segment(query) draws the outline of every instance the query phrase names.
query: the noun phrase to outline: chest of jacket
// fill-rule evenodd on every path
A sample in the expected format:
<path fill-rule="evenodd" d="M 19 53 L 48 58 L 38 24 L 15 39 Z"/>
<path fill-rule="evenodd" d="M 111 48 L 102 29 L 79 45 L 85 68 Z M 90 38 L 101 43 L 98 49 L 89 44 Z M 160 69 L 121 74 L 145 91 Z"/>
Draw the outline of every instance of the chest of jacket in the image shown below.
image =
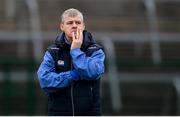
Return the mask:
<path fill-rule="evenodd" d="M 58 55 L 55 62 L 55 67 L 57 68 L 55 68 L 57 73 L 68 71 L 73 69 L 74 68 L 72 63 L 72 59 L 70 55 L 70 52 L 68 51 L 63 51 L 59 50 L 58 53 Z"/>
<path fill-rule="evenodd" d="M 64 88 L 59 88 L 59 90 L 55 93 L 49 95 L 49 106 L 50 112 L 54 112 L 53 113 L 57 111 L 60 112 L 64 112 L 69 111 L 67 112 L 72 112 L 72 99 L 74 104 L 74 105 L 76 113 L 77 112 L 86 112 L 91 111 L 91 112 L 95 111 L 96 112 L 94 109 L 100 110 L 100 94 L 99 90 L 100 86 L 100 80 L 91 80 L 93 81 L 85 80 L 77 80 L 79 81 L 74 81 L 72 85 Z M 53 51 L 51 50 L 50 52 L 55 61 L 55 68 L 57 73 L 68 71 L 74 69 L 72 62 L 72 59 L 69 50 L 65 50 L 55 49 Z M 91 53 L 90 51 L 87 51 L 85 52 L 88 57 L 93 51 L 91 49 Z"/>
<path fill-rule="evenodd" d="M 73 87 L 73 95 L 75 97 L 92 97 L 94 94 L 95 93 L 94 90 L 99 90 L 99 81 L 95 80 L 89 81 L 91 80 L 83 80 L 83 77 L 82 79 L 81 77 L 82 80 L 74 81 L 72 85 L 68 87 L 62 88 L 59 89 L 58 94 L 60 94 L 66 97 L 68 97 L 72 92 L 71 92 Z M 63 72 L 71 70 L 75 69 L 74 68 L 72 61 L 72 59 L 69 51 L 68 50 L 64 50 L 64 51 L 59 50 L 58 53 L 58 55 L 56 59 L 55 64 L 56 68 L 55 68 L 57 73 Z"/>

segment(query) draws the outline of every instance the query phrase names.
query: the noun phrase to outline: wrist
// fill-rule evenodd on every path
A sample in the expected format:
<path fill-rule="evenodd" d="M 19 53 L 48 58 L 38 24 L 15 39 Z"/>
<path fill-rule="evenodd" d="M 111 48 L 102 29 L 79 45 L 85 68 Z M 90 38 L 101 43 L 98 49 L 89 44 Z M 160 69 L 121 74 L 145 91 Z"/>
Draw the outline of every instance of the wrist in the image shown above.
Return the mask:
<path fill-rule="evenodd" d="M 76 48 L 81 48 L 82 43 L 81 45 L 81 43 L 72 42 L 71 47 L 71 49 Z"/>
<path fill-rule="evenodd" d="M 71 50 L 76 48 L 80 48 L 81 47 L 71 45 Z"/>

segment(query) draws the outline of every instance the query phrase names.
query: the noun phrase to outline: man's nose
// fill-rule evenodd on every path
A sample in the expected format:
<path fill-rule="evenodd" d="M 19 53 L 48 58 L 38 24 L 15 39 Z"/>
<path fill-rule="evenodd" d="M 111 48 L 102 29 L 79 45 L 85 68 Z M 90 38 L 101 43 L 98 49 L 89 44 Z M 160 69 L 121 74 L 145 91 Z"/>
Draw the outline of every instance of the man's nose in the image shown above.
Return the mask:
<path fill-rule="evenodd" d="M 73 27 L 77 27 L 77 25 L 74 21 L 73 23 Z"/>

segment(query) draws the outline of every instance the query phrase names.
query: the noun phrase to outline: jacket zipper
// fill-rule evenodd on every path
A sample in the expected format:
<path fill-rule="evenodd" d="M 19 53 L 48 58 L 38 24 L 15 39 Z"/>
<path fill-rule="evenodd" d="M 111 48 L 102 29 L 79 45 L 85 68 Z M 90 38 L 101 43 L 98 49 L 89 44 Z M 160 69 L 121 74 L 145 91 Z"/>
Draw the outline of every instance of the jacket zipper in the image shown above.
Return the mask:
<path fill-rule="evenodd" d="M 72 108 L 72 113 L 74 117 L 75 114 L 74 108 L 74 104 L 73 91 L 73 85 L 72 83 L 71 90 L 71 96 Z"/>
<path fill-rule="evenodd" d="M 72 109 L 72 113 L 74 117 L 75 114 L 74 103 L 73 90 L 73 86 L 74 84 L 72 82 L 71 89 L 71 97 Z M 72 58 L 71 60 L 71 71 L 72 69 Z"/>

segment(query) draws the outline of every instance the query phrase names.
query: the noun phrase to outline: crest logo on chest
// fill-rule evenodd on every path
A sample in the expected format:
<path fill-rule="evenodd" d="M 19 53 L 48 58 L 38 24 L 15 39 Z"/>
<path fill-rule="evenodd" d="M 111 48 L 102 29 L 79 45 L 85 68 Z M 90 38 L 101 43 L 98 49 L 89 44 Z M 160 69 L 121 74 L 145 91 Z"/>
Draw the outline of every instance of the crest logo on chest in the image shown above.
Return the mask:
<path fill-rule="evenodd" d="M 58 60 L 57 64 L 60 66 L 64 66 L 64 61 L 62 60 Z"/>

